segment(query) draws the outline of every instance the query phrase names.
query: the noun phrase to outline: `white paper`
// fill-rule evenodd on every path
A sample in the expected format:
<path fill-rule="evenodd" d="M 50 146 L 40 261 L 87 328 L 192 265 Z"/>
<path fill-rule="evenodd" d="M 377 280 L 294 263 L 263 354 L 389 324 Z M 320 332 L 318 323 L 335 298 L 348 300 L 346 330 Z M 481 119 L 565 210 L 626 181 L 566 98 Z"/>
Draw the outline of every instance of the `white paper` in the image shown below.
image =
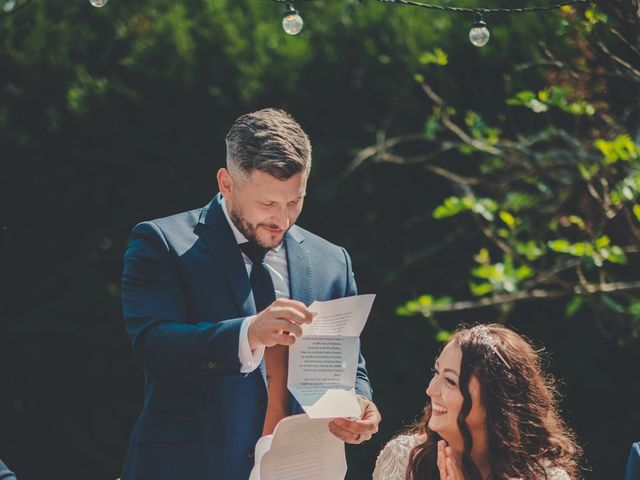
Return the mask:
<path fill-rule="evenodd" d="M 329 419 L 311 419 L 305 414 L 286 417 L 278 423 L 273 435 L 262 437 L 256 446 L 256 461 L 249 480 L 343 480 L 346 474 L 347 466 L 343 442 L 333 435 L 328 428 Z"/>
<path fill-rule="evenodd" d="M 357 369 L 359 346 L 359 336 L 363 329 L 371 309 L 375 295 L 360 295 L 323 302 L 315 302 L 309 306 L 309 310 L 317 313 L 312 323 L 302 326 L 303 333 L 289 349 L 288 387 L 310 418 L 360 417 L 360 407 L 354 390 Z"/>

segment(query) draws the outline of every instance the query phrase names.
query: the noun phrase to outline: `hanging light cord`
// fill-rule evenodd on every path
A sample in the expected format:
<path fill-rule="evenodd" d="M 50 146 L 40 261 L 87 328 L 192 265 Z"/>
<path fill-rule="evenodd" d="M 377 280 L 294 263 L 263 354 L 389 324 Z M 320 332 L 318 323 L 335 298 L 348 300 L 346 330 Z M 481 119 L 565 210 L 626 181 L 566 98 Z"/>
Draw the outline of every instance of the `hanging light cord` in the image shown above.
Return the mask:
<path fill-rule="evenodd" d="M 564 6 L 583 4 L 587 4 L 591 0 L 572 0 L 553 5 L 524 7 L 518 8 L 469 8 L 438 5 L 423 3 L 410 0 L 375 0 L 379 3 L 392 4 L 404 6 L 412 6 L 435 10 L 460 13 L 474 13 L 478 14 L 501 13 L 519 13 L 543 11 L 548 11 L 558 9 Z M 295 3 L 296 0 L 274 0 L 277 3 Z M 297 0 L 298 1 L 313 1 L 311 0 Z"/>
<path fill-rule="evenodd" d="M 545 6 L 538 6 L 515 8 L 468 8 L 437 5 L 422 3 L 409 0 L 376 0 L 381 3 L 420 7 L 435 10 L 463 13 L 479 13 L 483 14 L 496 13 L 519 13 L 554 10 L 566 6 L 581 4 L 586 4 L 590 0 L 573 0 L 557 4 Z"/>

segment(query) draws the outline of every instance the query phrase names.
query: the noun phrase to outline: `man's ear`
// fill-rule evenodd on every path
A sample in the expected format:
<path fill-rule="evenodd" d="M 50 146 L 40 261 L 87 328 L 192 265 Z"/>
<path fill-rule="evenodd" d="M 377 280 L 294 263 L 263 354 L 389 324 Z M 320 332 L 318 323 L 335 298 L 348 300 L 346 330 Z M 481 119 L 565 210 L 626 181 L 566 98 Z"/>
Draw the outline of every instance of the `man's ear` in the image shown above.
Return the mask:
<path fill-rule="evenodd" d="M 233 181 L 229 172 L 226 168 L 220 168 L 217 173 L 217 177 L 218 187 L 223 197 L 228 198 L 231 194 Z"/>

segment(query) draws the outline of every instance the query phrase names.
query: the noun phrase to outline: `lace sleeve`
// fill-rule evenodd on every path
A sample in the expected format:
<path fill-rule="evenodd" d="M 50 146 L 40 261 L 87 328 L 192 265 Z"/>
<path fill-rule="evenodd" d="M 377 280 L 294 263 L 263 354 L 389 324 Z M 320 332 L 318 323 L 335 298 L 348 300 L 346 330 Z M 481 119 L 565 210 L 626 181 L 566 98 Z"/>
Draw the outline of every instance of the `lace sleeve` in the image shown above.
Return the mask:
<path fill-rule="evenodd" d="M 378 456 L 373 474 L 373 480 L 405 480 L 409 457 L 410 452 L 419 441 L 419 435 L 402 435 L 395 438 L 388 442 Z"/>
<path fill-rule="evenodd" d="M 546 470 L 548 480 L 572 480 L 568 474 L 564 469 L 557 467 L 547 467 Z"/>

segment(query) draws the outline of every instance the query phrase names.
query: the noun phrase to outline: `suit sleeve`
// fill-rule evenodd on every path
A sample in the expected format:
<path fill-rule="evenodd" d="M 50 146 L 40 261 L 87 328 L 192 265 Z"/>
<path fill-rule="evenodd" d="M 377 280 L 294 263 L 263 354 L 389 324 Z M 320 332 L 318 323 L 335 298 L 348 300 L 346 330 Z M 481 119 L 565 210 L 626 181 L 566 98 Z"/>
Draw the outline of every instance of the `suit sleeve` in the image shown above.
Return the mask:
<path fill-rule="evenodd" d="M 361 353 L 359 353 L 359 357 L 355 387 L 356 393 L 365 397 L 371 401 L 373 392 L 371 387 L 366 368 L 366 363 Z M 346 250 L 342 249 L 346 261 L 347 269 L 347 276 L 345 296 L 352 296 L 357 295 L 357 288 L 350 258 Z"/>
<path fill-rule="evenodd" d="M 175 260 L 159 228 L 154 223 L 147 222 L 137 225 L 133 230 L 125 256 L 122 284 L 123 313 L 127 331 L 131 341 L 134 354 L 145 371 L 160 376 L 201 377 L 240 374 L 240 366 L 238 358 L 238 339 L 243 318 L 193 324 L 187 323 L 187 304 Z"/>
<path fill-rule="evenodd" d="M 0 480 L 16 480 L 16 477 L 14 473 L 0 460 Z"/>

